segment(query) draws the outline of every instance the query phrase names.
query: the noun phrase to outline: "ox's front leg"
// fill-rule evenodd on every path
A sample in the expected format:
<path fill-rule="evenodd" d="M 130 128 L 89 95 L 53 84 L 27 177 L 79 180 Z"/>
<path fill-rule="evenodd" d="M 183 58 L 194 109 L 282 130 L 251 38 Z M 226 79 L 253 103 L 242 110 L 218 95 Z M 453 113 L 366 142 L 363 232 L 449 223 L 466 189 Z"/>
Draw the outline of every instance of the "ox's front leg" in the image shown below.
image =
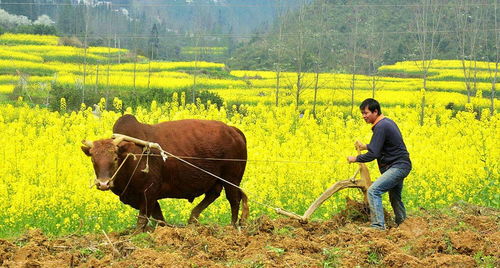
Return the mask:
<path fill-rule="evenodd" d="M 149 221 L 149 215 L 147 215 L 147 206 L 145 202 L 142 203 L 144 204 L 141 204 L 139 211 L 136 228 L 136 233 L 144 232 L 148 231 L 146 229 L 148 225 Z"/>
<path fill-rule="evenodd" d="M 145 232 L 150 230 L 153 228 L 148 228 L 149 220 L 151 216 L 160 222 L 160 224 L 164 224 L 165 220 L 162 214 L 160 206 L 157 200 L 157 194 L 154 187 L 154 181 L 142 192 L 144 193 L 143 198 L 139 206 L 139 212 L 136 229 L 136 232 Z"/>
<path fill-rule="evenodd" d="M 156 208 L 156 204 L 157 204 L 159 209 L 159 205 L 157 201 L 151 201 L 147 202 L 143 201 L 139 207 L 139 213 L 137 221 L 136 229 L 136 233 L 140 232 L 144 232 L 152 230 L 152 228 L 148 227 L 148 225 L 150 221 L 150 217 L 154 214 L 155 218 L 157 217 L 157 213 L 155 213 Z M 160 213 L 161 215 L 161 211 L 160 209 Z"/>
<path fill-rule="evenodd" d="M 152 213 L 152 217 L 156 220 L 158 225 L 161 226 L 166 226 L 166 223 L 161 209 L 160 205 L 157 200 L 154 205 L 154 208 Z"/>

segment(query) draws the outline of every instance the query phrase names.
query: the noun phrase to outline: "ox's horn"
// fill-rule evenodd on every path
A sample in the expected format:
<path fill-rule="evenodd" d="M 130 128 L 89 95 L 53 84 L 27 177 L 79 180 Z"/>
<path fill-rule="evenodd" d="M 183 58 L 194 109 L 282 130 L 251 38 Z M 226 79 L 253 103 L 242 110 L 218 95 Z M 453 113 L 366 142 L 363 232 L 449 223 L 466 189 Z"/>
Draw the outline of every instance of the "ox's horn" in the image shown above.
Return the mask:
<path fill-rule="evenodd" d="M 118 146 L 119 143 L 124 140 L 124 137 L 119 135 L 113 135 L 113 144 L 117 146 Z"/>
<path fill-rule="evenodd" d="M 86 146 L 87 147 L 92 148 L 93 146 L 93 142 L 86 140 L 82 140 L 82 144 Z"/>

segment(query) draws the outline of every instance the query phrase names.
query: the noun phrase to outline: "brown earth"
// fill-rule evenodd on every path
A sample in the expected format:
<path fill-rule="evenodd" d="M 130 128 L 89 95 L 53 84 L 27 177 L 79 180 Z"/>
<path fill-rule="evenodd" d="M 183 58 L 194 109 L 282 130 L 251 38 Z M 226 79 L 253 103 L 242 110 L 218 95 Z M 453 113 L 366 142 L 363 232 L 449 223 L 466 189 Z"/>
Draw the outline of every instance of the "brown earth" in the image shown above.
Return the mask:
<path fill-rule="evenodd" d="M 361 204 L 348 200 L 347 209 L 327 221 L 318 221 L 302 224 L 295 220 L 283 218 L 271 219 L 265 215 L 237 230 L 230 226 L 204 225 L 181 227 L 159 227 L 154 232 L 135 235 L 114 233 L 48 238 L 39 230 L 31 230 L 15 240 L 0 240 L 0 266 L 5 267 L 208 267 L 351 267 L 357 266 L 397 267 L 500 267 L 500 211 L 492 209 L 463 204 L 453 206 L 445 211 L 418 211 L 398 227 L 393 226 L 386 231 L 373 231 L 368 228 L 366 211 Z"/>

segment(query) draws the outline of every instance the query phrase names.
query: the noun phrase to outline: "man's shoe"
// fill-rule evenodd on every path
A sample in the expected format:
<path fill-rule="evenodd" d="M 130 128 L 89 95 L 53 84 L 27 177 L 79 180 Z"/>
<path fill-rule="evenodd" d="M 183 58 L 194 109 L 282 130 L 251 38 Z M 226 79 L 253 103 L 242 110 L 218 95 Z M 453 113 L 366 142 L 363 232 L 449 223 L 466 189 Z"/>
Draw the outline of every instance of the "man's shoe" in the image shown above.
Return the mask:
<path fill-rule="evenodd" d="M 364 232 L 379 232 L 387 230 L 385 228 L 371 227 L 360 227 L 360 229 Z"/>

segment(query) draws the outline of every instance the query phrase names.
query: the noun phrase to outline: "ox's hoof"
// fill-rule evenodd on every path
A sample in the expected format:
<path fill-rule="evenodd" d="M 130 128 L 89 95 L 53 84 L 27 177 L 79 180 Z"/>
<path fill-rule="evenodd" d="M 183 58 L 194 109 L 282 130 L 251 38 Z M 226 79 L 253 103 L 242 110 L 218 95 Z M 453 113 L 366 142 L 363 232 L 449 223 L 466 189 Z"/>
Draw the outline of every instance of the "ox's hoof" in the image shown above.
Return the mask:
<path fill-rule="evenodd" d="M 159 227 L 164 227 L 168 226 L 168 225 L 165 221 L 161 220 L 157 220 L 156 222 L 156 226 Z"/>
<path fill-rule="evenodd" d="M 304 218 L 303 219 L 299 219 L 299 223 L 304 225 L 305 224 L 309 223 L 308 222 L 308 219 Z"/>
<path fill-rule="evenodd" d="M 200 223 L 198 219 L 196 218 L 191 218 L 188 220 L 188 224 L 191 225 L 199 225 Z"/>
<path fill-rule="evenodd" d="M 137 226 L 134 231 L 133 234 L 134 235 L 147 232 L 152 232 L 156 229 L 148 225 L 145 226 Z"/>

